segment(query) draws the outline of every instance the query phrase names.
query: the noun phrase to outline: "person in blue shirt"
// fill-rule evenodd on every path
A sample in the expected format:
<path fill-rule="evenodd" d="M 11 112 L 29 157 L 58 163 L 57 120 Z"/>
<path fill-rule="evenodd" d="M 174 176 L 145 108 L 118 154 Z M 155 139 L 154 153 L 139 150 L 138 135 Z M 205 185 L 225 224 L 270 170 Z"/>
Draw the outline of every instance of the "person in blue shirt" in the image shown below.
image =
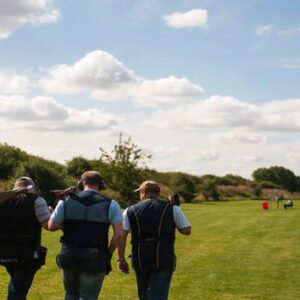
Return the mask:
<path fill-rule="evenodd" d="M 83 190 L 77 194 L 67 196 L 65 200 L 60 200 L 50 218 L 48 225 L 51 232 L 62 228 L 63 234 L 61 239 L 62 247 L 57 259 L 58 265 L 62 269 L 65 292 L 65 299 L 69 300 L 82 299 L 96 300 L 99 296 L 104 278 L 111 270 L 110 261 L 114 251 L 118 246 L 121 240 L 123 232 L 123 227 L 122 223 L 123 219 L 121 208 L 115 200 L 105 197 L 98 192 L 104 188 L 103 180 L 100 173 L 92 170 L 83 173 L 78 186 Z M 109 242 L 108 232 L 111 224 L 114 232 Z"/>

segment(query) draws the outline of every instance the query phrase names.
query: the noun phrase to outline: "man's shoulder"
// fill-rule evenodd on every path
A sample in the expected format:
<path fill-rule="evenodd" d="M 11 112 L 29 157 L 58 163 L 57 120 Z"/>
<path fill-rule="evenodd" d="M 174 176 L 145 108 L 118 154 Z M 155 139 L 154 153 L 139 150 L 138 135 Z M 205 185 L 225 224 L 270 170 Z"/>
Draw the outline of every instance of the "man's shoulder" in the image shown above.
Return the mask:
<path fill-rule="evenodd" d="M 152 198 L 150 199 L 146 199 L 142 201 L 140 201 L 127 207 L 127 210 L 130 211 L 136 210 L 140 208 L 146 208 L 153 207 L 153 205 L 154 203 L 154 206 L 158 206 L 163 207 L 167 206 L 170 204 L 166 201 L 162 200 L 158 198 Z M 170 206 L 171 208 L 173 207 L 171 206 Z"/>
<path fill-rule="evenodd" d="M 85 204 L 94 204 L 102 202 L 107 202 L 109 205 L 112 201 L 112 199 L 97 192 L 98 191 L 90 190 L 84 190 L 86 191 L 81 191 L 81 192 L 75 195 L 70 197 L 71 199 L 81 202 Z"/>

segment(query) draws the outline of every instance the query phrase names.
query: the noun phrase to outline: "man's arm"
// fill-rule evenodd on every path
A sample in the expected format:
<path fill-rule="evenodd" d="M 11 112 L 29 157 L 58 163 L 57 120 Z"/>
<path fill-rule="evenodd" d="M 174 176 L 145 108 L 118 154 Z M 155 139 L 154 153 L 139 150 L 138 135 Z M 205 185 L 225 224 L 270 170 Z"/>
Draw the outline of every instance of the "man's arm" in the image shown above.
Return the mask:
<path fill-rule="evenodd" d="M 6 191 L 0 192 L 0 201 L 5 201 L 11 198 L 13 198 L 17 195 L 21 193 L 26 193 L 28 192 L 28 188 L 26 187 L 22 188 L 20 188 L 10 191 Z"/>
<path fill-rule="evenodd" d="M 54 211 L 53 210 L 47 225 L 49 231 L 55 231 L 61 229 L 63 229 L 64 215 L 64 201 L 60 200 L 57 205 Z"/>
<path fill-rule="evenodd" d="M 47 226 L 49 231 L 53 231 L 52 232 L 63 228 L 63 224 L 62 222 L 58 222 L 53 220 L 50 218 L 46 225 Z"/>
<path fill-rule="evenodd" d="M 173 206 L 173 214 L 175 223 L 178 231 L 182 234 L 186 235 L 190 235 L 191 233 L 191 226 L 184 214 L 181 208 L 177 206 Z"/>
<path fill-rule="evenodd" d="M 177 226 L 178 231 L 182 234 L 186 235 L 190 235 L 191 233 L 191 226 L 187 226 L 189 227 L 178 228 Z"/>
<path fill-rule="evenodd" d="M 127 238 L 129 232 L 125 230 L 124 229 L 122 238 L 118 248 L 118 262 L 119 270 L 124 273 L 129 273 L 129 266 L 127 262 L 126 263 L 125 254 L 125 250 L 126 246 Z"/>
<path fill-rule="evenodd" d="M 115 250 L 119 245 L 122 239 L 123 231 L 123 226 L 122 221 L 121 221 L 112 225 L 113 229 L 113 234 L 112 238 L 110 242 L 109 249 L 110 254 L 112 255 Z"/>
<path fill-rule="evenodd" d="M 35 214 L 37 219 L 41 225 L 44 229 L 49 230 L 48 225 L 48 221 L 50 217 L 51 213 L 51 212 L 48 206 L 47 205 L 46 200 L 40 196 L 39 195 L 35 201 Z"/>
<path fill-rule="evenodd" d="M 122 224 L 123 218 L 121 208 L 117 201 L 113 200 L 112 200 L 109 208 L 108 215 L 110 224 L 112 224 L 113 230 L 113 235 L 108 249 L 111 254 L 112 255 L 115 249 L 118 247 L 122 237 L 123 231 L 123 222 Z"/>

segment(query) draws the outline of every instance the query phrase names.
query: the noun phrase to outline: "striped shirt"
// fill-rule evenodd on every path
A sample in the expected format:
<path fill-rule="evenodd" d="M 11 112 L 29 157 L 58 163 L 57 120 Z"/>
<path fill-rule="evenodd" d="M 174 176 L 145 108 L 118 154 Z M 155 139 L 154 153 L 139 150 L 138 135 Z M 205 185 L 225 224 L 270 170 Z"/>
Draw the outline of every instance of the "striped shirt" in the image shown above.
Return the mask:
<path fill-rule="evenodd" d="M 35 207 L 34 205 L 35 210 L 35 214 L 37 219 L 39 222 L 41 224 L 49 220 L 50 216 L 50 213 L 46 200 L 40 196 L 38 196 L 35 202 Z"/>

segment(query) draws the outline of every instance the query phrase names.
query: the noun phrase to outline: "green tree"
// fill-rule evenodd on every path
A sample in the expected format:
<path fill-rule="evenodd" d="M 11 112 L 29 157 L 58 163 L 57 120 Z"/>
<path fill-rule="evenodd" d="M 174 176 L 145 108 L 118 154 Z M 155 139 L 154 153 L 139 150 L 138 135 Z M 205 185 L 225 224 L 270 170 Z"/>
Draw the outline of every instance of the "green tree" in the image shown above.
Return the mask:
<path fill-rule="evenodd" d="M 217 186 L 216 181 L 216 179 L 208 178 L 202 182 L 200 186 L 200 189 L 204 198 L 206 201 L 213 200 L 219 200 L 220 196 Z"/>
<path fill-rule="evenodd" d="M 65 189 L 67 185 L 66 180 L 67 175 L 64 167 L 54 162 L 49 161 L 35 157 L 31 157 L 29 160 L 21 165 L 16 172 L 16 177 L 27 176 L 33 179 L 37 187 L 39 194 L 43 197 L 49 202 L 50 198 L 49 195 L 49 191 L 53 189 Z"/>
<path fill-rule="evenodd" d="M 170 177 L 170 186 L 173 192 L 178 194 L 183 198 L 185 202 L 192 202 L 195 196 L 196 188 L 196 186 L 192 176 L 184 173 L 178 172 L 174 173 Z"/>
<path fill-rule="evenodd" d="M 291 192 L 295 191 L 295 190 L 297 186 L 297 179 L 294 173 L 288 169 L 285 168 L 280 166 L 273 166 L 269 168 L 260 168 L 254 171 L 252 175 L 253 179 L 257 182 L 266 181 L 268 181 L 281 186 L 283 188 Z"/>
<path fill-rule="evenodd" d="M 219 185 L 230 185 L 235 186 L 244 185 L 248 185 L 250 181 L 240 176 L 231 174 L 228 174 L 222 177 L 219 177 L 216 182 Z"/>
<path fill-rule="evenodd" d="M 296 184 L 295 191 L 299 192 L 300 190 L 300 177 L 298 176 L 296 176 Z"/>
<path fill-rule="evenodd" d="M 124 203 L 131 204 L 139 200 L 138 194 L 133 192 L 141 183 L 145 179 L 143 169 L 146 165 L 146 160 L 150 159 L 151 155 L 146 155 L 143 150 L 133 143 L 130 137 L 124 141 L 120 134 L 119 143 L 115 145 L 113 150 L 109 153 L 102 148 L 100 148 L 101 155 L 100 158 L 100 162 L 102 166 L 100 171 L 108 187 L 118 192 L 122 196 Z"/>
<path fill-rule="evenodd" d="M 67 162 L 67 170 L 68 174 L 77 178 L 79 178 L 82 174 L 84 172 L 93 168 L 91 163 L 86 159 L 81 156 L 80 156 L 72 158 L 70 161 Z"/>
<path fill-rule="evenodd" d="M 0 179 L 2 179 L 6 180 L 13 176 L 14 176 L 15 173 L 19 165 L 24 162 L 28 159 L 28 154 L 20 149 L 9 145 L 5 143 L 6 144 L 0 144 Z"/>

